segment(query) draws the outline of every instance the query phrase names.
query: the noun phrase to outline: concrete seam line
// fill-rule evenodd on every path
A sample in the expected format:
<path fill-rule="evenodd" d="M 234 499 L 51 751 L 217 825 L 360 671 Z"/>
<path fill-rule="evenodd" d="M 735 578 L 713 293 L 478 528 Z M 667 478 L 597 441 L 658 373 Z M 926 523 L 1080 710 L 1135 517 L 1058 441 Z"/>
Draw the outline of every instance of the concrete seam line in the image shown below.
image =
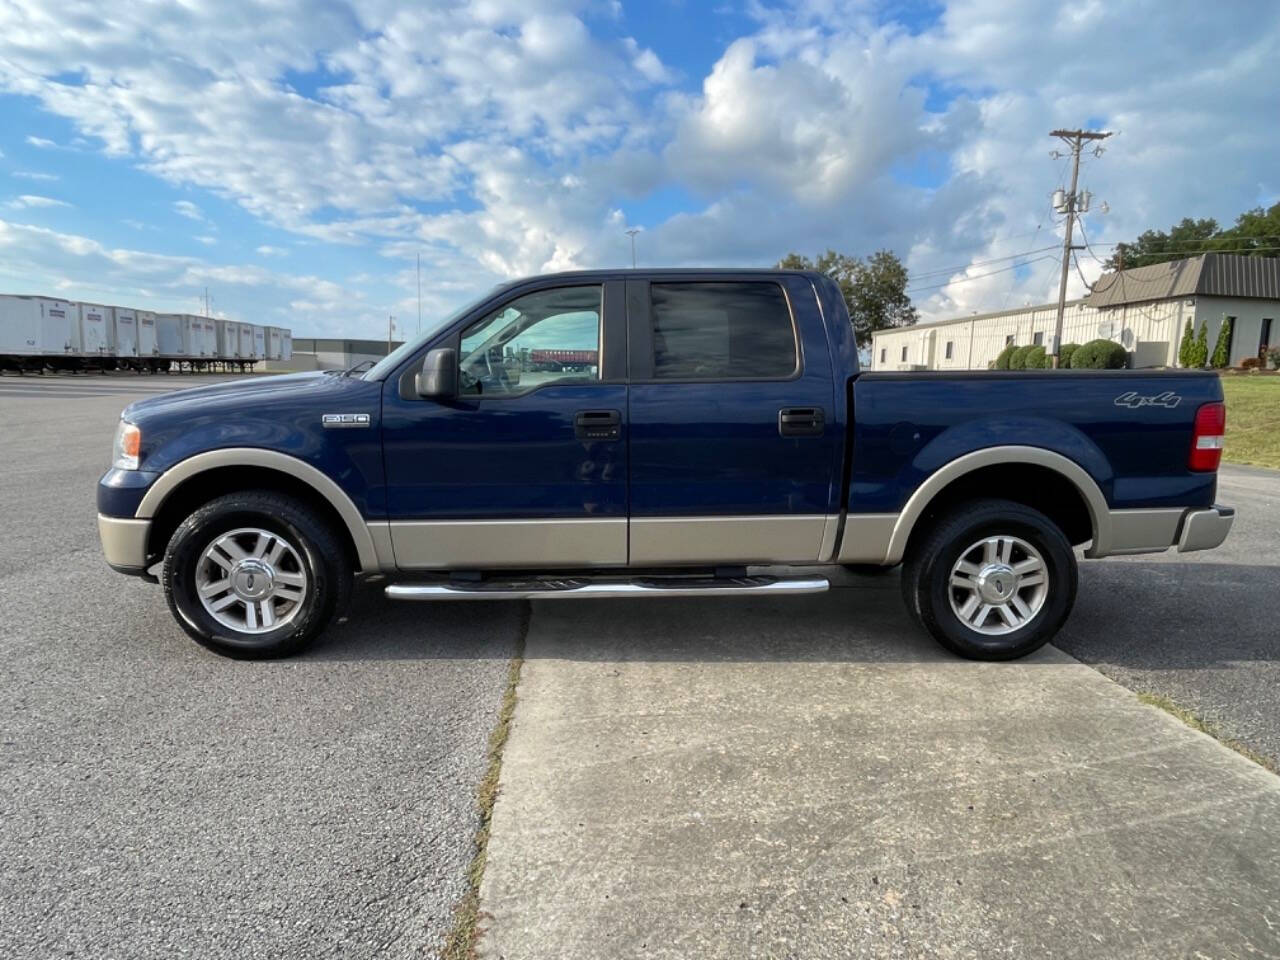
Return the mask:
<path fill-rule="evenodd" d="M 494 805 L 498 795 L 502 760 L 518 698 L 517 689 L 524 661 L 525 646 L 531 617 L 531 605 L 527 600 L 523 602 L 516 649 L 508 667 L 506 683 L 495 724 L 488 741 L 486 770 L 477 788 L 476 805 L 479 821 L 473 841 L 474 853 L 467 872 L 466 890 L 455 909 L 453 923 L 445 938 L 440 957 L 444 960 L 475 960 L 477 941 L 484 931 L 480 926 L 480 888 L 486 865 Z"/>

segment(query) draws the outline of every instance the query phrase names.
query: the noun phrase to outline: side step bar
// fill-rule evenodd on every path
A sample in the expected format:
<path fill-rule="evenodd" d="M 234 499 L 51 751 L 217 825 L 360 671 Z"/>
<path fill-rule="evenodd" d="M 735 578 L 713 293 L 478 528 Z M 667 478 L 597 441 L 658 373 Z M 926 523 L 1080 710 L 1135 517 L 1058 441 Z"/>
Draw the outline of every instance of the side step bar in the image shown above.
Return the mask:
<path fill-rule="evenodd" d="M 823 577 L 782 578 L 763 576 L 730 578 L 680 579 L 637 579 L 629 581 L 593 581 L 579 578 L 511 581 L 389 584 L 385 589 L 386 596 L 393 599 L 418 600 L 572 599 L 693 596 L 798 595 L 826 592 L 831 584 Z"/>

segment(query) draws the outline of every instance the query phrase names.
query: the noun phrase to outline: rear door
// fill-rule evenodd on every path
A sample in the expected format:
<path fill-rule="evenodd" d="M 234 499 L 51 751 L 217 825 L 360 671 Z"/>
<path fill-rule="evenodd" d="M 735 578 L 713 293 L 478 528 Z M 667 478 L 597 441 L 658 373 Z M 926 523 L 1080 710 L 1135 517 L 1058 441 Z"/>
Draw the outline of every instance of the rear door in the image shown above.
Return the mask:
<path fill-rule="evenodd" d="M 460 393 L 455 399 L 424 399 L 396 384 L 388 383 L 383 402 L 383 444 L 387 483 L 387 512 L 397 566 L 406 569 L 468 569 L 624 566 L 627 561 L 626 329 L 623 283 L 585 281 L 522 289 L 439 344 L 458 351 Z"/>
<path fill-rule="evenodd" d="M 634 566 L 677 564 L 732 564 L 817 561 L 830 555 L 836 532 L 839 434 L 829 348 L 812 285 L 802 277 L 726 275 L 718 279 L 660 278 L 627 282 L 630 355 L 630 563 Z"/>

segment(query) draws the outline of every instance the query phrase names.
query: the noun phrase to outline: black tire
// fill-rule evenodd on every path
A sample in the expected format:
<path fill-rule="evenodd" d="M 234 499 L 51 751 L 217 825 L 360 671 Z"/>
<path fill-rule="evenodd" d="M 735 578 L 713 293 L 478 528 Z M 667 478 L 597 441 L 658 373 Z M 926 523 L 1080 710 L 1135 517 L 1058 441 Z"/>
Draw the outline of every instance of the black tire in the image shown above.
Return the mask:
<path fill-rule="evenodd" d="M 965 658 L 994 661 L 1018 659 L 1040 648 L 1059 631 L 1073 607 L 1078 585 L 1077 562 L 1070 544 L 1059 528 L 1042 513 L 1017 502 L 992 499 L 961 504 L 945 515 L 919 541 L 912 544 L 903 567 L 902 582 L 903 597 L 909 612 L 944 647 Z M 1047 591 L 1038 610 L 1024 625 L 1000 635 L 990 635 L 970 627 L 953 608 L 952 567 L 973 544 L 992 536 L 1017 537 L 1034 548 L 1043 561 Z M 997 623 L 998 612 L 993 611 L 987 624 Z M 963 586 L 955 597 L 966 597 Z"/>
<path fill-rule="evenodd" d="M 238 659 L 264 659 L 284 657 L 300 652 L 325 628 L 337 611 L 344 609 L 351 592 L 352 572 L 346 549 L 330 526 L 305 504 L 289 496 L 267 491 L 246 491 L 225 495 L 200 507 L 179 526 L 170 539 L 165 552 L 162 579 L 166 600 L 176 621 L 196 642 L 222 655 Z M 203 552 L 216 538 L 247 526 L 276 534 L 289 543 L 306 578 L 306 592 L 288 621 L 277 629 L 260 633 L 241 632 L 219 622 L 205 607 L 196 589 L 197 573 Z"/>

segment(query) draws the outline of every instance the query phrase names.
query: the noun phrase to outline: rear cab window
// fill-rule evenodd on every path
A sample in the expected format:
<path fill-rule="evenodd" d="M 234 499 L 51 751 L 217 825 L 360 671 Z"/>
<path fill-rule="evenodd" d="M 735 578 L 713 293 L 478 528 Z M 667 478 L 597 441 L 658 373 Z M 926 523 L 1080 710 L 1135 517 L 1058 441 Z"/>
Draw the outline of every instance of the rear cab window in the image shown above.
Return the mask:
<path fill-rule="evenodd" d="M 799 356 L 795 326 L 790 307 L 780 284 L 769 281 L 733 281 L 729 282 L 655 282 L 650 285 L 651 323 L 653 342 L 653 379 L 658 380 L 788 380 L 798 374 Z"/>

